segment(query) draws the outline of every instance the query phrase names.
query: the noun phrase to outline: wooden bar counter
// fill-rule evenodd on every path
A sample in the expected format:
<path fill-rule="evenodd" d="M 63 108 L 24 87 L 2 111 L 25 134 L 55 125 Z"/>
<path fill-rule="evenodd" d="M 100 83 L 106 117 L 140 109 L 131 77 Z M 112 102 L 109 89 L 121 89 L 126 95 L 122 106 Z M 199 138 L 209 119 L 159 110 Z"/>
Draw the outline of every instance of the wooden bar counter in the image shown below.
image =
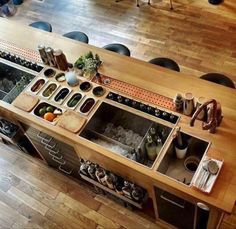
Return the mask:
<path fill-rule="evenodd" d="M 157 171 L 168 144 L 164 145 L 164 149 L 151 168 L 141 165 L 91 142 L 80 136 L 80 132 L 76 134 L 70 132 L 56 125 L 52 125 L 28 112 L 23 111 L 10 104 L 0 101 L 0 115 L 9 119 L 34 128 L 50 135 L 74 148 L 78 156 L 86 160 L 90 160 L 146 189 L 150 198 L 153 200 L 153 206 L 157 220 L 159 219 L 158 206 L 154 187 L 160 188 L 195 204 L 201 202 L 210 207 L 210 215 L 208 223 L 208 228 L 217 228 L 223 213 L 231 213 L 235 204 L 236 194 L 236 156 L 235 152 L 236 146 L 236 91 L 232 89 L 208 82 L 197 78 L 190 75 L 186 75 L 149 64 L 139 60 L 110 52 L 100 48 L 85 44 L 65 38 L 58 34 L 45 32 L 4 19 L 0 19 L 0 51 L 4 42 L 10 47 L 14 46 L 19 48 L 18 50 L 37 51 L 38 44 L 42 44 L 48 47 L 58 48 L 63 50 L 69 62 L 74 63 L 80 56 L 89 51 L 98 54 L 103 62 L 99 72 L 112 78 L 163 96 L 167 98 L 173 98 L 178 93 L 185 94 L 183 93 L 190 92 L 197 98 L 202 96 L 209 99 L 215 99 L 221 104 L 223 113 L 223 119 L 215 134 L 211 134 L 206 130 L 202 130 L 201 126 L 202 122 L 197 120 L 194 127 L 189 127 L 190 117 L 173 112 L 181 117 L 178 124 L 183 132 L 200 138 L 210 142 L 210 146 L 206 154 L 213 157 L 220 158 L 224 161 L 223 166 L 210 194 L 203 193 L 166 176 Z M 126 110 L 155 122 L 156 118 L 120 104 L 114 105 L 120 108 Z M 86 118 L 89 121 L 104 100 L 109 104 L 114 104 L 103 96 L 98 101 L 92 111 Z M 175 125 L 169 125 L 174 128 Z"/>

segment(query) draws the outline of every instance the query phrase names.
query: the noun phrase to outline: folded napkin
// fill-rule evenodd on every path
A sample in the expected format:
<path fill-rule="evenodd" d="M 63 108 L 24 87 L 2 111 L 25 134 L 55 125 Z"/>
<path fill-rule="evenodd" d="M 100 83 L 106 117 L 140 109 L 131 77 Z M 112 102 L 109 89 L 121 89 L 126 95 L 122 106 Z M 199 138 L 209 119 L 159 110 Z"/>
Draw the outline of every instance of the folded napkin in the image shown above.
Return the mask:
<path fill-rule="evenodd" d="M 205 193 L 210 193 L 219 174 L 222 166 L 224 162 L 213 158 L 207 157 L 206 156 L 199 166 L 191 182 L 191 186 Z M 210 175 L 208 181 L 207 178 L 209 174 L 210 173 L 206 170 L 207 164 L 210 160 L 216 162 L 219 168 L 217 173 L 214 175 L 212 174 Z"/>

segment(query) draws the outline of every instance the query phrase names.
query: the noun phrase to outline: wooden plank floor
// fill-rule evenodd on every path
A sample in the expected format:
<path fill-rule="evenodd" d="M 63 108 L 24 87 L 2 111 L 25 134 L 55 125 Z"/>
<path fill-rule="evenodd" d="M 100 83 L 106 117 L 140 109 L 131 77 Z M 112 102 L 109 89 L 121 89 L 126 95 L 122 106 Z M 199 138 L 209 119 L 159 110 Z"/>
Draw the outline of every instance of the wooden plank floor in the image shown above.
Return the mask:
<path fill-rule="evenodd" d="M 26 1 L 19 7 L 16 15 L 10 19 L 15 20 L 26 25 L 34 21 L 43 20 L 50 22 L 53 28 L 53 32 L 61 34 L 75 30 L 83 31 L 89 36 L 90 44 L 100 47 L 110 43 L 122 43 L 129 47 L 133 57 L 147 61 L 152 58 L 162 56 L 174 59 L 181 67 L 183 73 L 194 75 L 198 77 L 205 73 L 212 72 L 219 72 L 227 75 L 236 81 L 236 7 L 235 0 L 226 0 L 221 4 L 217 6 L 209 4 L 207 0 L 174 0 L 174 11 L 169 11 L 169 0 L 152 0 L 152 6 L 147 5 L 147 0 L 140 0 L 141 4 L 140 8 L 136 7 L 135 0 L 122 0 L 117 3 L 113 0 L 62 0 L 58 1 L 52 0 L 34 1 Z"/>
<path fill-rule="evenodd" d="M 125 228 L 138 229 L 166 229 L 171 228 L 163 224 L 156 223 L 153 218 L 137 210 L 132 211 L 109 199 L 92 191 L 91 186 L 82 181 L 75 181 L 54 170 L 41 162 L 40 160 L 25 154 L 12 146 L 4 145 L 0 140 L 0 229 L 20 229 L 25 228 L 32 229 L 36 228 L 61 229 L 100 229 L 104 228 L 111 229 L 121 229 Z M 220 229 L 233 229 L 236 225 L 236 207 L 231 217 L 226 215 Z"/>
<path fill-rule="evenodd" d="M 38 159 L 34 158 L 19 151 L 14 147 L 0 143 L 0 229 L 15 228 L 30 228 L 81 229 L 100 229 L 104 228 L 111 229 L 131 228 L 164 229 L 169 227 L 160 224 L 156 224 L 153 218 L 144 214 L 138 210 L 132 211 L 109 199 L 92 191 L 91 186 L 82 181 L 75 181 L 52 169 L 43 163 Z"/>

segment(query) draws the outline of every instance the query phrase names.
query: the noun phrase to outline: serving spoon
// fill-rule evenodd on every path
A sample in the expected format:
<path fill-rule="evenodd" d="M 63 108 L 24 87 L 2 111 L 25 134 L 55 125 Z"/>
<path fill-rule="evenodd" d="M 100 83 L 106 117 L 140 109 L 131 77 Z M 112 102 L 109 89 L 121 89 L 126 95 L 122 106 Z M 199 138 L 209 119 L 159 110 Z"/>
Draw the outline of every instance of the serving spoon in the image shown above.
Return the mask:
<path fill-rule="evenodd" d="M 206 159 L 208 160 L 203 161 L 202 168 L 203 171 L 198 183 L 197 187 L 200 188 L 202 188 L 203 182 L 208 172 L 208 163 L 210 159 Z"/>
<path fill-rule="evenodd" d="M 209 161 L 208 161 L 207 165 L 207 169 L 208 175 L 202 186 L 203 189 L 206 185 L 211 175 L 216 175 L 218 173 L 219 167 L 218 165 L 215 161 L 211 160 Z"/>

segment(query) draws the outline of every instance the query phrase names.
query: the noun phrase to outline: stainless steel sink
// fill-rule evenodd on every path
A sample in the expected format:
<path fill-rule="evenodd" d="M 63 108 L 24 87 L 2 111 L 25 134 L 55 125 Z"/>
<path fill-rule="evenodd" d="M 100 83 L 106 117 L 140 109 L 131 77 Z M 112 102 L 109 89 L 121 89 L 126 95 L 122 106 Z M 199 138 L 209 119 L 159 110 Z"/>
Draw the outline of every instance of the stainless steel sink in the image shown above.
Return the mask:
<path fill-rule="evenodd" d="M 161 138 L 163 145 L 165 144 L 166 140 L 170 135 L 172 128 L 164 125 L 160 123 L 152 121 L 143 117 L 127 111 L 112 105 L 103 102 L 90 120 L 85 127 L 80 136 L 89 140 L 99 145 L 108 149 L 112 152 L 117 153 L 139 163 L 151 168 L 154 162 L 155 161 L 148 159 L 146 150 L 145 145 L 147 141 L 146 137 L 151 127 L 154 127 Z"/>
<path fill-rule="evenodd" d="M 190 185 L 192 179 L 204 155 L 207 151 L 210 145 L 210 142 L 198 138 L 185 133 L 181 132 L 182 138 L 187 141 L 188 145 L 188 147 L 186 155 L 183 159 L 180 159 L 176 157 L 175 146 L 175 140 L 172 140 L 172 141 L 166 153 L 162 159 L 158 167 L 157 172 L 169 177 L 186 185 Z"/>
<path fill-rule="evenodd" d="M 8 103 L 12 103 L 17 96 L 25 89 L 30 82 L 34 79 L 35 75 L 29 73 L 25 71 L 21 70 L 17 68 L 4 63 L 3 64 L 0 60 L 0 100 L 2 100 Z"/>

